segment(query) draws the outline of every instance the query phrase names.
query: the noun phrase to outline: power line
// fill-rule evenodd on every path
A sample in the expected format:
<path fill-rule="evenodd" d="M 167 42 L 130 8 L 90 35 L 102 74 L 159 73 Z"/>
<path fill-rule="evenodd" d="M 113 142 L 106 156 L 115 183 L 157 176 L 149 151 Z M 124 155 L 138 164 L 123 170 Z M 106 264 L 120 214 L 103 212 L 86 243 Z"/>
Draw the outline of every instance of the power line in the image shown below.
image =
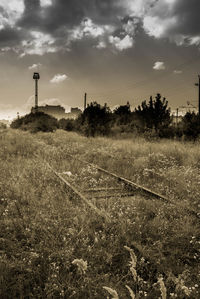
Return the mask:
<path fill-rule="evenodd" d="M 118 89 L 111 90 L 107 92 L 95 93 L 89 92 L 89 96 L 98 98 L 99 97 L 105 97 L 112 96 L 118 94 L 124 93 L 124 91 L 127 91 L 133 89 L 133 88 L 141 86 L 152 81 L 157 79 L 159 80 L 164 78 L 170 75 L 173 75 L 170 73 L 164 73 L 162 74 L 157 75 L 150 77 L 152 78 L 147 78 L 143 80 L 137 82 L 133 84 L 133 83 L 128 84 L 126 87 Z M 175 67 L 176 69 L 179 68 L 184 68 L 193 63 L 197 60 L 196 56 L 195 58 L 191 59 L 188 61 L 180 64 Z"/>
<path fill-rule="evenodd" d="M 195 83 L 196 86 L 198 86 L 198 107 L 199 117 L 200 115 L 200 75 L 198 75 L 198 83 Z"/>

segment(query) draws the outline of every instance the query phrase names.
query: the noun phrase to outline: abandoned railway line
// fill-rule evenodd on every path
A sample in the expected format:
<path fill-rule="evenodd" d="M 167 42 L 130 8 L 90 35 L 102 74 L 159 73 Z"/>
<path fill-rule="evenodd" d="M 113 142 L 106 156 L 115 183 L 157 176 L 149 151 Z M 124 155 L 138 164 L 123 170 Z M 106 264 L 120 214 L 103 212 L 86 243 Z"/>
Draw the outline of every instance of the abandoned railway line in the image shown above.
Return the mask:
<path fill-rule="evenodd" d="M 44 162 L 61 183 L 65 185 L 70 193 L 72 193 L 75 197 L 80 199 L 84 203 L 99 216 L 104 218 L 106 221 L 110 222 L 110 215 L 106 210 L 106 206 L 112 203 L 113 200 L 120 200 L 124 199 L 129 200 L 133 200 L 137 197 L 141 197 L 150 200 L 157 200 L 170 205 L 178 205 L 192 215 L 199 218 L 199 214 L 191 208 L 183 207 L 181 203 L 174 202 L 165 196 L 121 176 L 103 168 L 97 165 L 84 160 L 72 154 L 65 152 L 65 158 L 67 155 L 68 159 L 63 159 L 63 165 L 62 169 L 56 169 L 60 167 L 52 166 L 49 162 L 44 160 Z M 77 171 L 73 175 L 70 170 L 71 166 L 74 162 L 76 165 Z M 56 150 L 56 146 L 53 145 L 50 147 Z M 44 145 L 47 145 L 44 141 Z"/>
<path fill-rule="evenodd" d="M 139 194 L 146 197 L 153 199 L 154 198 L 168 203 L 168 199 L 164 196 L 154 192 L 146 188 L 134 183 L 127 179 L 112 173 L 98 166 L 85 161 L 79 160 L 78 158 L 78 162 L 86 164 L 95 170 L 102 173 L 105 179 L 105 181 L 102 178 L 102 176 L 99 177 L 100 185 L 99 187 L 92 188 L 78 187 L 73 185 L 70 181 L 69 176 L 70 178 L 70 171 L 64 172 L 58 172 L 54 169 L 47 163 L 47 165 L 52 172 L 60 179 L 60 181 L 64 183 L 73 194 L 79 198 L 84 202 L 94 211 L 100 216 L 104 218 L 108 221 L 110 221 L 110 217 L 106 211 L 101 211 L 96 205 L 98 200 L 102 200 L 102 199 L 106 200 L 111 199 L 109 200 L 120 198 L 129 198 L 133 200 L 136 194 L 140 193 Z M 102 187 L 102 183 L 107 181 L 106 186 Z M 115 185 L 115 187 L 111 186 Z M 68 178 L 67 180 L 66 175 Z"/>

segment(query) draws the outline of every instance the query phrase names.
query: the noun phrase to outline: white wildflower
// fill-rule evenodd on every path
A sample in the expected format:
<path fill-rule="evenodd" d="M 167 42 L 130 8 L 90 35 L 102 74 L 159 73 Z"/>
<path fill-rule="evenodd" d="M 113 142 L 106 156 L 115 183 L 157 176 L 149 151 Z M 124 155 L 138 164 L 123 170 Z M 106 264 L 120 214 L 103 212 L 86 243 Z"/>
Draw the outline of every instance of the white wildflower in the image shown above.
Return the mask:
<path fill-rule="evenodd" d="M 70 171 L 66 171 L 61 174 L 63 174 L 68 176 L 72 176 L 72 173 Z"/>
<path fill-rule="evenodd" d="M 135 268 L 134 267 L 130 267 L 130 270 L 132 274 L 134 281 L 138 280 L 137 279 L 137 273 Z"/>
<path fill-rule="evenodd" d="M 135 295 L 131 288 L 127 285 L 126 286 L 126 287 L 129 291 L 131 298 L 131 299 L 135 299 Z"/>
<path fill-rule="evenodd" d="M 160 288 L 162 299 L 166 299 L 167 290 L 166 289 L 163 279 L 162 274 L 160 277 L 159 275 L 158 282 L 160 286 Z"/>
<path fill-rule="evenodd" d="M 185 295 L 189 296 L 191 292 L 188 287 L 184 286 L 182 286 L 182 289 L 185 294 Z"/>
<path fill-rule="evenodd" d="M 105 289 L 112 297 L 112 299 L 119 299 L 118 293 L 113 289 L 105 286 L 102 288 Z"/>
<path fill-rule="evenodd" d="M 137 263 L 137 258 L 133 250 L 134 249 L 129 248 L 128 246 L 124 246 L 124 248 L 128 251 L 129 251 L 131 259 L 131 262 L 130 263 L 133 268 L 135 268 Z"/>
<path fill-rule="evenodd" d="M 77 266 L 79 271 L 81 274 L 85 274 L 85 273 L 87 269 L 87 261 L 85 261 L 82 259 L 74 259 L 72 263 L 72 264 Z"/>

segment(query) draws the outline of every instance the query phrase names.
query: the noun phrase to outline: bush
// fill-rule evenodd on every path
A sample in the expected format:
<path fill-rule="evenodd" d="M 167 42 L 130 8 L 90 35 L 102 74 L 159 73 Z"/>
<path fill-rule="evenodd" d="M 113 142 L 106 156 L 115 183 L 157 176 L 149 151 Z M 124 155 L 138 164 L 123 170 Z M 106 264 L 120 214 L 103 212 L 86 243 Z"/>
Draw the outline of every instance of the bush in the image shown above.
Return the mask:
<path fill-rule="evenodd" d="M 60 119 L 58 123 L 59 123 L 59 128 L 67 131 L 75 131 L 76 127 L 76 121 L 73 119 L 66 119 L 62 118 L 64 119 Z"/>
<path fill-rule="evenodd" d="M 27 130 L 31 132 L 31 133 L 35 133 L 40 131 L 45 132 L 51 132 L 55 131 L 58 127 L 58 123 L 57 119 L 49 115 L 42 112 L 38 112 L 36 113 L 32 113 L 28 114 L 23 117 L 19 118 L 15 120 L 11 123 L 11 128 L 16 129 L 21 129 L 27 131 Z"/>
<path fill-rule="evenodd" d="M 192 140 L 196 140 L 200 135 L 200 119 L 199 115 L 194 113 L 195 112 L 187 112 L 185 116 L 184 116 L 182 121 L 183 133 L 186 137 L 188 139 Z"/>
<path fill-rule="evenodd" d="M 1 122 L 0 123 L 0 129 L 6 129 L 7 127 L 7 125 Z"/>
<path fill-rule="evenodd" d="M 99 104 L 95 102 L 93 102 L 86 108 L 77 121 L 78 122 L 82 132 L 88 137 L 90 136 L 93 137 L 100 135 L 104 136 L 109 134 L 110 133 L 111 121 L 111 112 L 109 108 L 106 105 L 102 106 Z"/>

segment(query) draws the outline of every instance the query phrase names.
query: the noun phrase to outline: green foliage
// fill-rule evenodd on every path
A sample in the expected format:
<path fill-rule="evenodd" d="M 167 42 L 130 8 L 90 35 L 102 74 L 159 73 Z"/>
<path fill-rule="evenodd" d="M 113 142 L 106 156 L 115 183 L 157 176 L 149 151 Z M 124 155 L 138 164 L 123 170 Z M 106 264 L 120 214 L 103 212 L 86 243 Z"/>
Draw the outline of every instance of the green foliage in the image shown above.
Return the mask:
<path fill-rule="evenodd" d="M 78 121 L 80 124 L 81 131 L 87 136 L 89 136 L 93 137 L 99 135 L 105 135 L 109 134 L 110 130 L 111 113 L 109 108 L 106 105 L 102 106 L 95 102 L 91 102 L 88 106 L 80 116 Z"/>
<path fill-rule="evenodd" d="M 38 112 L 34 113 L 31 113 L 19 118 L 14 120 L 11 124 L 11 128 L 15 129 L 19 129 L 27 131 L 27 130 L 31 132 L 31 133 L 35 133 L 40 131 L 45 132 L 51 132 L 55 131 L 58 127 L 58 121 L 53 117 L 49 115 L 42 112 Z"/>

